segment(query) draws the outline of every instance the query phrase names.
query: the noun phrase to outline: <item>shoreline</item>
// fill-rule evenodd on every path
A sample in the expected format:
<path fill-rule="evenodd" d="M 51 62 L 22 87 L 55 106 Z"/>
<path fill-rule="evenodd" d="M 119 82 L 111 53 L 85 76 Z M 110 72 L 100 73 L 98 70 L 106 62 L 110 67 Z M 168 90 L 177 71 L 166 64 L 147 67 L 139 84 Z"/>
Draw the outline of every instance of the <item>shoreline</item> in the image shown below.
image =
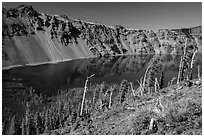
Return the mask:
<path fill-rule="evenodd" d="M 22 65 L 14 65 L 3 67 L 2 66 L 2 70 L 8 70 L 14 68 L 20 67 L 31 66 L 35 66 L 49 64 L 56 64 L 62 62 L 70 61 L 80 59 L 87 59 L 91 57 L 82 57 L 84 58 L 80 58 L 66 59 L 54 61 L 50 61 L 38 63 L 30 63 Z"/>
<path fill-rule="evenodd" d="M 19 65 L 14 65 L 3 67 L 2 66 L 2 70 L 8 70 L 14 68 L 20 67 L 31 66 L 35 66 L 49 64 L 56 64 L 62 62 L 71 61 L 83 59 L 100 58 L 98 57 L 84 57 L 80 58 L 66 59 L 54 61 L 50 61 L 37 63 L 31 63 Z M 109 57 L 125 56 L 130 55 L 134 56 L 135 55 L 167 55 L 165 54 L 155 54 L 151 53 L 153 54 L 120 54 L 112 56 Z M 171 55 L 177 55 L 181 56 L 178 54 L 168 54 Z M 202 52 L 199 52 L 199 54 L 202 54 Z M 103 55 L 102 57 L 104 57 Z"/>
<path fill-rule="evenodd" d="M 10 66 L 2 67 L 2 70 L 8 70 L 14 68 L 28 66 L 35 66 L 49 64 L 56 64 L 62 62 L 70 61 L 84 59 L 99 58 L 97 57 L 84 57 L 80 58 L 76 58 L 70 59 L 66 59 L 54 61 L 50 61 L 38 63 L 31 63 L 20 65 L 12 65 Z M 116 57 L 119 56 L 135 55 L 141 55 L 139 54 L 118 54 L 120 55 L 115 55 Z M 155 55 L 153 54 L 147 54 L 150 55 Z M 144 55 L 148 55 L 146 54 L 141 54 Z M 115 56 L 110 56 L 113 57 Z"/>

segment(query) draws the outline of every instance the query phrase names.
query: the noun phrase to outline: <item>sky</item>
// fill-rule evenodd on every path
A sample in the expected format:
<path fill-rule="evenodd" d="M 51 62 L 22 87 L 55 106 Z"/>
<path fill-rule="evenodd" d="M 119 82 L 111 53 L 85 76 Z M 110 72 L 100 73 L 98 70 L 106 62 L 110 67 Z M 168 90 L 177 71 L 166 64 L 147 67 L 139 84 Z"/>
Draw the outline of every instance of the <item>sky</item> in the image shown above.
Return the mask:
<path fill-rule="evenodd" d="M 34 9 L 40 12 L 54 15 L 58 14 L 63 14 L 73 19 L 80 19 L 84 21 L 95 22 L 102 24 L 109 25 L 107 26 L 116 25 L 121 25 L 125 27 L 132 28 L 136 29 L 136 28 L 149 30 L 150 29 L 155 30 L 168 28 L 169 29 L 181 28 L 192 27 L 202 25 L 202 2 L 196 2 L 192 3 L 188 2 L 171 2 L 173 3 L 165 2 L 164 3 L 158 2 L 152 2 L 154 3 L 147 2 L 141 3 L 143 2 L 97 2 L 93 3 L 89 2 L 75 2 L 77 3 L 69 2 L 38 2 L 30 3 L 32 2 L 27 3 L 23 2 L 24 3 L 14 2 L 3 2 L 2 6 L 6 8 L 14 8 L 22 4 L 28 5 L 32 5 Z"/>

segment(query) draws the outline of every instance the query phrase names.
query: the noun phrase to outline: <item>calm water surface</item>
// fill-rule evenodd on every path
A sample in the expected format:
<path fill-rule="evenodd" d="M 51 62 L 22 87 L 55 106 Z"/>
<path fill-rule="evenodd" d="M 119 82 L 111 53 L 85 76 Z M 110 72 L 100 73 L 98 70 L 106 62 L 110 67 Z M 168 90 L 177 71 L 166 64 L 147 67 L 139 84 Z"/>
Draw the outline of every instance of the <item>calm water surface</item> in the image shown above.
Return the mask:
<path fill-rule="evenodd" d="M 127 79 L 129 81 L 133 82 L 134 85 L 138 85 L 137 81 L 143 76 L 148 65 L 151 60 L 153 59 L 154 55 L 135 55 L 133 56 L 121 56 L 106 58 L 82 59 L 64 62 L 62 62 L 55 64 L 48 64 L 33 66 L 26 66 L 14 68 L 7 70 L 3 70 L 3 77 L 6 77 L 10 76 L 16 78 L 21 78 L 27 86 L 31 86 L 35 89 L 37 93 L 42 93 L 48 95 L 52 95 L 57 93 L 58 89 L 65 89 L 79 87 L 83 87 L 86 77 L 92 74 L 96 74 L 90 81 L 90 83 L 100 83 L 105 82 L 110 84 L 113 83 L 120 83 L 123 79 Z M 157 57 L 161 58 L 161 67 L 159 70 L 158 77 L 160 77 L 162 72 L 164 76 L 164 85 L 166 85 L 173 77 L 177 77 L 178 71 L 179 70 L 180 56 L 163 55 Z M 193 78 L 197 78 L 197 66 L 202 67 L 202 54 L 197 55 L 193 72 Z M 3 82 L 7 81 L 3 78 Z"/>

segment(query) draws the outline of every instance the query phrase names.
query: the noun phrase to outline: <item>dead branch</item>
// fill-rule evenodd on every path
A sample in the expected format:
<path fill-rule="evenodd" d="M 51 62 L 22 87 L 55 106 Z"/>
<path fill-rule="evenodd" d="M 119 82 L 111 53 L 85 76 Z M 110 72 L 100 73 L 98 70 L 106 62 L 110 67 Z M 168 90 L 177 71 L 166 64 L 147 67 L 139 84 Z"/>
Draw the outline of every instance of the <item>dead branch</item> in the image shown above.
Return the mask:
<path fill-rule="evenodd" d="M 110 92 L 109 103 L 109 110 L 111 108 L 112 102 L 112 95 L 116 85 L 115 85 L 111 88 Z"/>
<path fill-rule="evenodd" d="M 86 78 L 84 89 L 83 97 L 82 101 L 81 106 L 80 116 L 82 116 L 84 103 L 85 97 L 85 95 L 87 91 L 87 86 L 89 79 L 95 75 L 96 74 L 92 74 L 92 75 Z"/>
<path fill-rule="evenodd" d="M 146 76 L 149 68 L 150 68 L 151 64 L 149 64 L 145 72 L 145 74 L 143 80 L 142 87 L 145 87 Z"/>
<path fill-rule="evenodd" d="M 193 67 L 195 60 L 195 56 L 197 52 L 197 49 L 193 54 L 191 61 L 189 74 L 188 77 L 189 80 L 192 80 L 192 77 Z"/>

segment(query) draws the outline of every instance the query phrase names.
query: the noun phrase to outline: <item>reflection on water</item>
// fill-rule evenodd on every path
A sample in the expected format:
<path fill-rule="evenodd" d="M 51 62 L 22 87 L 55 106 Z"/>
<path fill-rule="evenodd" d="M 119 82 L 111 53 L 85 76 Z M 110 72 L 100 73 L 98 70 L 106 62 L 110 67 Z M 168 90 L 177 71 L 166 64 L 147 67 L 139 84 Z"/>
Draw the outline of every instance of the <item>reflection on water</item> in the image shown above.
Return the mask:
<path fill-rule="evenodd" d="M 145 71 L 150 61 L 154 58 L 160 58 L 160 67 L 157 75 L 159 78 L 163 71 L 164 81 L 165 86 L 173 77 L 177 77 L 180 60 L 180 56 L 164 55 L 132 55 L 130 56 L 120 56 L 105 58 L 83 59 L 65 62 L 61 62 L 57 64 L 47 64 L 35 66 L 27 66 L 15 68 L 8 70 L 3 70 L 3 76 L 10 76 L 18 78 L 22 78 L 26 84 L 33 87 L 37 92 L 41 92 L 45 94 L 49 95 L 57 93 L 57 89 L 64 88 L 83 87 L 86 77 L 92 74 L 96 75 L 89 81 L 92 83 L 102 83 L 103 81 L 107 83 L 120 83 L 123 79 L 127 79 L 128 81 L 132 81 L 134 85 L 138 85 L 137 80 L 144 76 Z M 193 73 L 193 78 L 197 78 L 197 67 L 199 64 L 202 68 L 201 62 L 202 64 L 202 55 L 197 55 L 197 56 Z"/>

